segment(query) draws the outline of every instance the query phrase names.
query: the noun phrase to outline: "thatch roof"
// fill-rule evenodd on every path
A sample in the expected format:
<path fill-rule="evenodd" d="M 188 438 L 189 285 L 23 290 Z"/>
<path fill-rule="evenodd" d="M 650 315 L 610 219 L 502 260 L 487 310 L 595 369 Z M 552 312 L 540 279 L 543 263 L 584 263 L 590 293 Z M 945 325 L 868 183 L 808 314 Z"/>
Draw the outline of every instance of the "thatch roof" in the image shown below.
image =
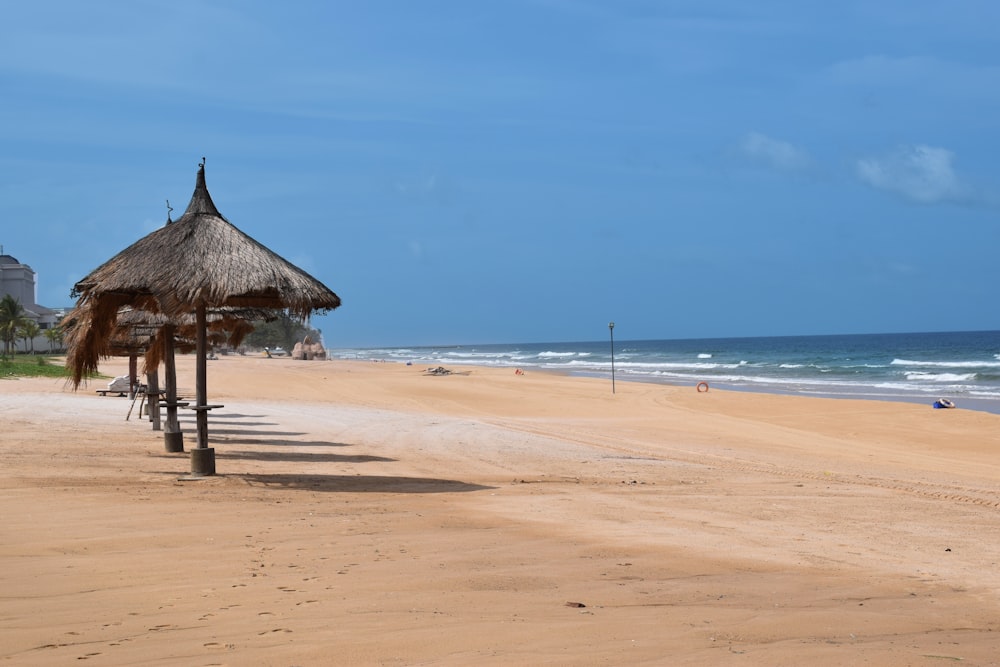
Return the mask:
<path fill-rule="evenodd" d="M 194 193 L 186 210 L 180 218 L 145 236 L 97 268 L 75 285 L 72 294 L 79 297 L 76 307 L 82 317 L 77 330 L 67 342 L 69 349 L 68 365 L 73 370 L 74 384 L 78 386 L 83 376 L 97 369 L 99 359 L 109 354 L 116 336 L 120 336 L 119 315 L 125 306 L 146 313 L 143 317 L 160 316 L 181 326 L 197 309 L 218 314 L 228 310 L 229 319 L 262 319 L 248 314 L 264 311 L 286 311 L 292 316 L 304 318 L 314 311 L 325 312 L 339 307 L 342 301 L 335 293 L 309 274 L 285 260 L 234 226 L 219 213 L 207 189 L 203 162 L 199 166 Z"/>
<path fill-rule="evenodd" d="M 234 226 L 219 213 L 206 187 L 204 167 L 201 163 L 197 176 L 195 190 L 185 213 L 178 219 L 142 238 L 100 266 L 75 285 L 72 296 L 100 297 L 115 303 L 114 311 L 125 305 L 175 318 L 193 311 L 193 305 L 201 302 L 209 308 L 222 306 L 287 310 L 290 315 L 304 318 L 314 311 L 325 312 L 339 307 L 342 301 L 335 293 L 309 274 L 285 260 Z"/>
<path fill-rule="evenodd" d="M 156 343 L 162 340 L 166 326 L 172 324 L 175 350 L 188 353 L 195 349 L 197 335 L 195 317 L 187 314 L 175 322 L 163 315 L 134 309 L 127 306 L 120 309 L 109 336 L 102 338 L 95 335 L 93 312 L 88 301 L 69 311 L 64 319 L 64 340 L 68 346 L 67 366 L 72 369 L 80 368 L 81 376 L 97 371 L 96 364 L 86 362 L 116 355 L 143 354 L 147 368 L 155 368 L 162 362 L 163 346 Z M 211 344 L 237 347 L 254 328 L 252 322 L 274 320 L 277 316 L 277 311 L 254 309 L 236 309 L 224 308 L 208 313 L 207 318 L 208 338 Z"/>

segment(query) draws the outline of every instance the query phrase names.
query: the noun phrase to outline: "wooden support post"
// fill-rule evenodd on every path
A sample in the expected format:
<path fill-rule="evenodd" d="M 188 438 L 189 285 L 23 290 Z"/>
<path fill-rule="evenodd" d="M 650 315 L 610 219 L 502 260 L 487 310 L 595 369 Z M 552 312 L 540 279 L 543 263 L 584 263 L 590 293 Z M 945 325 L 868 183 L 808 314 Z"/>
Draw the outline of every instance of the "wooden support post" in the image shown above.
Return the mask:
<path fill-rule="evenodd" d="M 196 411 L 197 439 L 197 448 L 191 452 L 191 470 L 193 476 L 216 475 L 214 448 L 208 447 L 208 412 L 211 408 L 207 406 L 207 336 L 206 307 L 204 302 L 198 302 L 196 310 L 196 327 L 197 331 L 196 348 L 196 406 L 192 406 Z"/>
<path fill-rule="evenodd" d="M 161 420 L 159 394 L 158 368 L 147 372 L 147 386 L 146 395 L 150 421 L 152 424 L 152 430 L 157 431 L 161 431 Z"/>
<path fill-rule="evenodd" d="M 131 351 L 129 357 L 129 397 L 134 398 L 139 387 L 138 375 L 137 352 Z"/>
<path fill-rule="evenodd" d="M 207 326 L 206 307 L 204 302 L 198 302 L 196 310 L 196 405 L 202 406 L 207 404 Z M 207 425 L 208 411 L 200 410 L 196 412 L 197 438 L 197 448 L 208 448 L 208 430 Z"/>
<path fill-rule="evenodd" d="M 179 426 L 178 416 L 176 372 L 174 338 L 174 327 L 171 323 L 163 327 L 161 334 L 162 339 L 165 376 L 165 398 L 167 415 L 164 433 L 165 451 L 173 453 L 184 452 L 183 435 Z"/>

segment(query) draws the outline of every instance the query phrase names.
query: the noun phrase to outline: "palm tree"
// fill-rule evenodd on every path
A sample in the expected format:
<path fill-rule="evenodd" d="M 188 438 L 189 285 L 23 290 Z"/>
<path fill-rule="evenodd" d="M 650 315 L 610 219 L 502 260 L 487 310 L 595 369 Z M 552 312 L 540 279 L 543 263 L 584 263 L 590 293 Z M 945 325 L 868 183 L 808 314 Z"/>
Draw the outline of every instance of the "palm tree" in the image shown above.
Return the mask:
<path fill-rule="evenodd" d="M 17 329 L 19 337 L 25 341 L 25 347 L 27 351 L 30 344 L 30 351 L 33 356 L 34 353 L 34 347 L 33 349 L 34 338 L 41 335 L 41 330 L 38 324 L 33 320 L 29 319 L 25 319 Z"/>
<path fill-rule="evenodd" d="M 52 351 L 53 343 L 57 343 L 57 349 L 61 349 L 62 345 L 63 335 L 62 327 L 57 325 L 44 331 L 44 335 L 48 342 L 48 350 L 50 354 Z"/>
<path fill-rule="evenodd" d="M 4 345 L 4 356 L 10 354 L 20 326 L 28 319 L 24 315 L 24 310 L 20 302 L 11 295 L 7 294 L 0 301 L 0 338 L 2 338 Z"/>

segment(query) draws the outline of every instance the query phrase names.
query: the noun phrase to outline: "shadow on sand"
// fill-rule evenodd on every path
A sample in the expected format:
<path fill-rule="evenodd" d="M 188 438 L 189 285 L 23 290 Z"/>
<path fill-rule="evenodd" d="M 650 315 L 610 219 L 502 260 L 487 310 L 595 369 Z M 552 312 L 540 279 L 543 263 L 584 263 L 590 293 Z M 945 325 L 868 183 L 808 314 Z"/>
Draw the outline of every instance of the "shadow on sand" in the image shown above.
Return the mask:
<path fill-rule="evenodd" d="M 219 459 L 297 462 L 320 463 L 354 463 L 377 462 L 395 462 L 396 459 L 370 455 L 344 455 L 324 453 L 301 452 L 249 451 L 234 451 L 226 449 L 219 452 Z M 328 445 L 332 443 L 322 443 Z M 266 444 L 274 444 L 270 442 Z"/>
<path fill-rule="evenodd" d="M 255 474 L 247 474 L 242 477 L 248 484 L 290 490 L 359 493 L 365 492 L 380 493 L 406 493 L 410 494 L 467 492 L 487 490 L 494 487 L 446 479 L 382 476 L 346 475 Z"/>
<path fill-rule="evenodd" d="M 230 445 L 292 447 L 352 447 L 350 443 L 290 439 L 307 433 L 291 431 L 272 431 L 249 429 L 245 427 L 279 426 L 275 423 L 264 421 L 239 421 L 243 419 L 261 419 L 267 416 L 233 413 L 212 415 L 213 420 L 223 417 L 231 419 L 219 428 L 209 427 L 210 447 L 220 446 L 218 457 L 223 468 L 226 461 L 245 461 L 323 463 L 344 463 L 397 462 L 393 458 L 360 454 L 334 454 L 326 452 L 309 452 L 254 450 L 229 450 Z M 293 473 L 265 474 L 244 473 L 224 476 L 242 480 L 251 486 L 287 490 L 298 490 L 319 492 L 424 494 L 469 492 L 487 490 L 495 487 L 447 479 L 375 475 L 369 476 L 353 474 L 297 474 Z M 183 426 L 194 426 L 186 419 L 181 421 Z M 223 436 L 213 443 L 212 436 Z M 187 434 L 191 429 L 181 428 Z"/>
<path fill-rule="evenodd" d="M 227 438 L 216 441 L 212 446 L 248 445 L 272 446 L 322 447 L 349 447 L 354 445 L 346 443 L 323 441 L 276 439 L 265 437 L 260 438 Z M 266 436 L 271 434 L 264 433 L 260 435 Z"/>
<path fill-rule="evenodd" d="M 218 428 L 214 428 L 209 427 L 209 433 L 210 437 L 215 435 L 262 436 L 292 436 L 305 435 L 305 432 L 282 431 L 257 430 L 241 428 L 236 429 Z M 183 430 L 193 432 L 196 430 L 192 427 L 188 429 L 181 428 Z M 182 422 L 181 426 L 186 426 Z"/>
<path fill-rule="evenodd" d="M 224 413 L 219 413 L 213 416 L 214 419 L 226 418 L 229 419 L 258 418 L 268 418 L 270 415 L 259 414 L 261 415 L 253 414 L 255 415 L 247 414 L 229 412 Z"/>

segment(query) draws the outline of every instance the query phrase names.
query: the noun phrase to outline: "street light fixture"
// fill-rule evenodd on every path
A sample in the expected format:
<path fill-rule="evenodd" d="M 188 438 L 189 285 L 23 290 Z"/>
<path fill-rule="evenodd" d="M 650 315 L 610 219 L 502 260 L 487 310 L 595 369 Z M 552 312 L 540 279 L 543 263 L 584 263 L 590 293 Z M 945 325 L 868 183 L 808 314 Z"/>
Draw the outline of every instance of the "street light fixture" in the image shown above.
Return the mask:
<path fill-rule="evenodd" d="M 610 337 L 611 351 L 611 367 L 612 383 L 612 387 L 613 395 L 615 392 L 615 376 L 614 353 L 614 344 L 613 331 L 615 325 L 613 321 L 608 323 Z"/>

